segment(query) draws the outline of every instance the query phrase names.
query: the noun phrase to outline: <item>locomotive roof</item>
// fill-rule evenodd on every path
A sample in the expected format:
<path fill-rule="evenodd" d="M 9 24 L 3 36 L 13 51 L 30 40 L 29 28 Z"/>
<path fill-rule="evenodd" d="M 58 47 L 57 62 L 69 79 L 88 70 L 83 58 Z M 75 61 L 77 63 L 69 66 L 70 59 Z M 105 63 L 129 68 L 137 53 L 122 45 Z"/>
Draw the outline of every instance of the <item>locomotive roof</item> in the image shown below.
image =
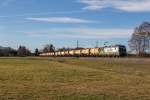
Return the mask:
<path fill-rule="evenodd" d="M 126 47 L 123 45 L 118 44 L 116 45 L 104 46 L 107 47 Z"/>

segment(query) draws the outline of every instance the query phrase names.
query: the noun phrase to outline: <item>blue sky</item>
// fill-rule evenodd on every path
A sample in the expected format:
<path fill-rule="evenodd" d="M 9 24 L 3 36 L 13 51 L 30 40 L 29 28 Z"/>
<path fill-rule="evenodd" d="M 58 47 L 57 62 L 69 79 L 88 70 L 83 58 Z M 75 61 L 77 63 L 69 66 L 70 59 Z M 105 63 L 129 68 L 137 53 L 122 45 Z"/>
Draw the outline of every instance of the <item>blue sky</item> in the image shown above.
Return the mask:
<path fill-rule="evenodd" d="M 85 47 L 94 47 L 96 41 L 99 41 L 99 46 L 103 46 L 104 42 L 108 41 L 110 45 L 111 44 L 122 44 L 126 45 L 132 33 L 134 28 L 140 24 L 145 21 L 150 21 L 150 0 L 0 0 L 0 46 L 10 46 L 17 49 L 19 45 L 23 45 L 27 46 L 30 50 L 34 50 L 36 48 L 42 48 L 46 44 L 53 43 L 57 47 L 76 47 L 76 41 L 79 40 L 79 45 Z"/>

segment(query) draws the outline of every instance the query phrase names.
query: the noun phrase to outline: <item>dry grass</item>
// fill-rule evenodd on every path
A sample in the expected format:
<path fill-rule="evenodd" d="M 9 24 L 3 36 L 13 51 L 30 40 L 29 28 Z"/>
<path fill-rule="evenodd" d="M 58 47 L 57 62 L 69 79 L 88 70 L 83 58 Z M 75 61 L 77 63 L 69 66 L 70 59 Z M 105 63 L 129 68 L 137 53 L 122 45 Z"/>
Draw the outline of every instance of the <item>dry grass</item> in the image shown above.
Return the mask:
<path fill-rule="evenodd" d="M 0 100 L 149 100 L 150 98 L 150 59 L 135 59 L 119 58 L 113 59 L 105 58 L 95 59 L 91 58 L 91 59 L 63 58 L 0 58 Z"/>

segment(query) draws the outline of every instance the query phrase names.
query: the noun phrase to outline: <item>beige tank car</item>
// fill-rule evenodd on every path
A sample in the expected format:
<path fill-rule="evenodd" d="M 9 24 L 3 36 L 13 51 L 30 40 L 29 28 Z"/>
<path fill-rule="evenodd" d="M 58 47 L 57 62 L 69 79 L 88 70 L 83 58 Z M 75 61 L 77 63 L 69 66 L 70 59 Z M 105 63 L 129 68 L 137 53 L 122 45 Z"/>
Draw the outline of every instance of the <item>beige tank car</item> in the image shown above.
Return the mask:
<path fill-rule="evenodd" d="M 52 56 L 55 56 L 55 52 L 54 53 L 53 51 Z"/>
<path fill-rule="evenodd" d="M 81 49 L 77 50 L 74 50 L 74 54 L 77 56 L 81 56 Z"/>
<path fill-rule="evenodd" d="M 58 52 L 55 52 L 55 56 L 58 56 Z"/>
<path fill-rule="evenodd" d="M 46 56 L 46 53 L 43 53 L 42 56 Z"/>
<path fill-rule="evenodd" d="M 53 56 L 53 52 L 51 52 L 51 56 Z"/>
<path fill-rule="evenodd" d="M 59 56 L 61 56 L 61 52 L 59 50 L 58 55 Z"/>
<path fill-rule="evenodd" d="M 69 56 L 73 56 L 74 54 L 74 50 L 70 50 L 69 52 Z"/>
<path fill-rule="evenodd" d="M 48 55 L 49 56 L 50 56 L 50 52 L 46 54 Z"/>
<path fill-rule="evenodd" d="M 39 56 L 43 56 L 43 54 L 39 54 Z"/>
<path fill-rule="evenodd" d="M 81 51 L 81 55 L 84 56 L 89 56 L 90 52 L 90 49 L 88 48 L 83 49 Z"/>
<path fill-rule="evenodd" d="M 51 55 L 50 51 L 49 53 L 47 53 L 48 56 L 52 56 Z"/>
<path fill-rule="evenodd" d="M 65 52 L 63 51 L 61 51 L 61 56 L 65 56 Z"/>
<path fill-rule="evenodd" d="M 101 51 L 101 49 L 99 48 L 91 48 L 90 51 L 90 56 L 99 56 Z"/>
<path fill-rule="evenodd" d="M 69 51 L 65 51 L 65 56 L 69 56 Z"/>
<path fill-rule="evenodd" d="M 45 53 L 45 56 L 48 56 L 48 53 Z"/>

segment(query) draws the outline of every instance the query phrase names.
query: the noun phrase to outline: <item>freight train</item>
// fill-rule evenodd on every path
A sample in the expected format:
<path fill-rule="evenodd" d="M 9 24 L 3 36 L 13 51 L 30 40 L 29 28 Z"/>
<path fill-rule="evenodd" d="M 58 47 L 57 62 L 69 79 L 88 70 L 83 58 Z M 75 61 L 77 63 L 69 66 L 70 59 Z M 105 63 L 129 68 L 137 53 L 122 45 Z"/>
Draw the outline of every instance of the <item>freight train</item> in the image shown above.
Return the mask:
<path fill-rule="evenodd" d="M 99 48 L 98 47 L 96 48 L 79 48 L 68 50 L 62 51 L 58 51 L 45 53 L 41 53 L 40 56 L 45 57 L 123 57 L 127 55 L 127 51 L 125 46 L 123 45 L 114 45 L 110 46 L 107 46 Z"/>

